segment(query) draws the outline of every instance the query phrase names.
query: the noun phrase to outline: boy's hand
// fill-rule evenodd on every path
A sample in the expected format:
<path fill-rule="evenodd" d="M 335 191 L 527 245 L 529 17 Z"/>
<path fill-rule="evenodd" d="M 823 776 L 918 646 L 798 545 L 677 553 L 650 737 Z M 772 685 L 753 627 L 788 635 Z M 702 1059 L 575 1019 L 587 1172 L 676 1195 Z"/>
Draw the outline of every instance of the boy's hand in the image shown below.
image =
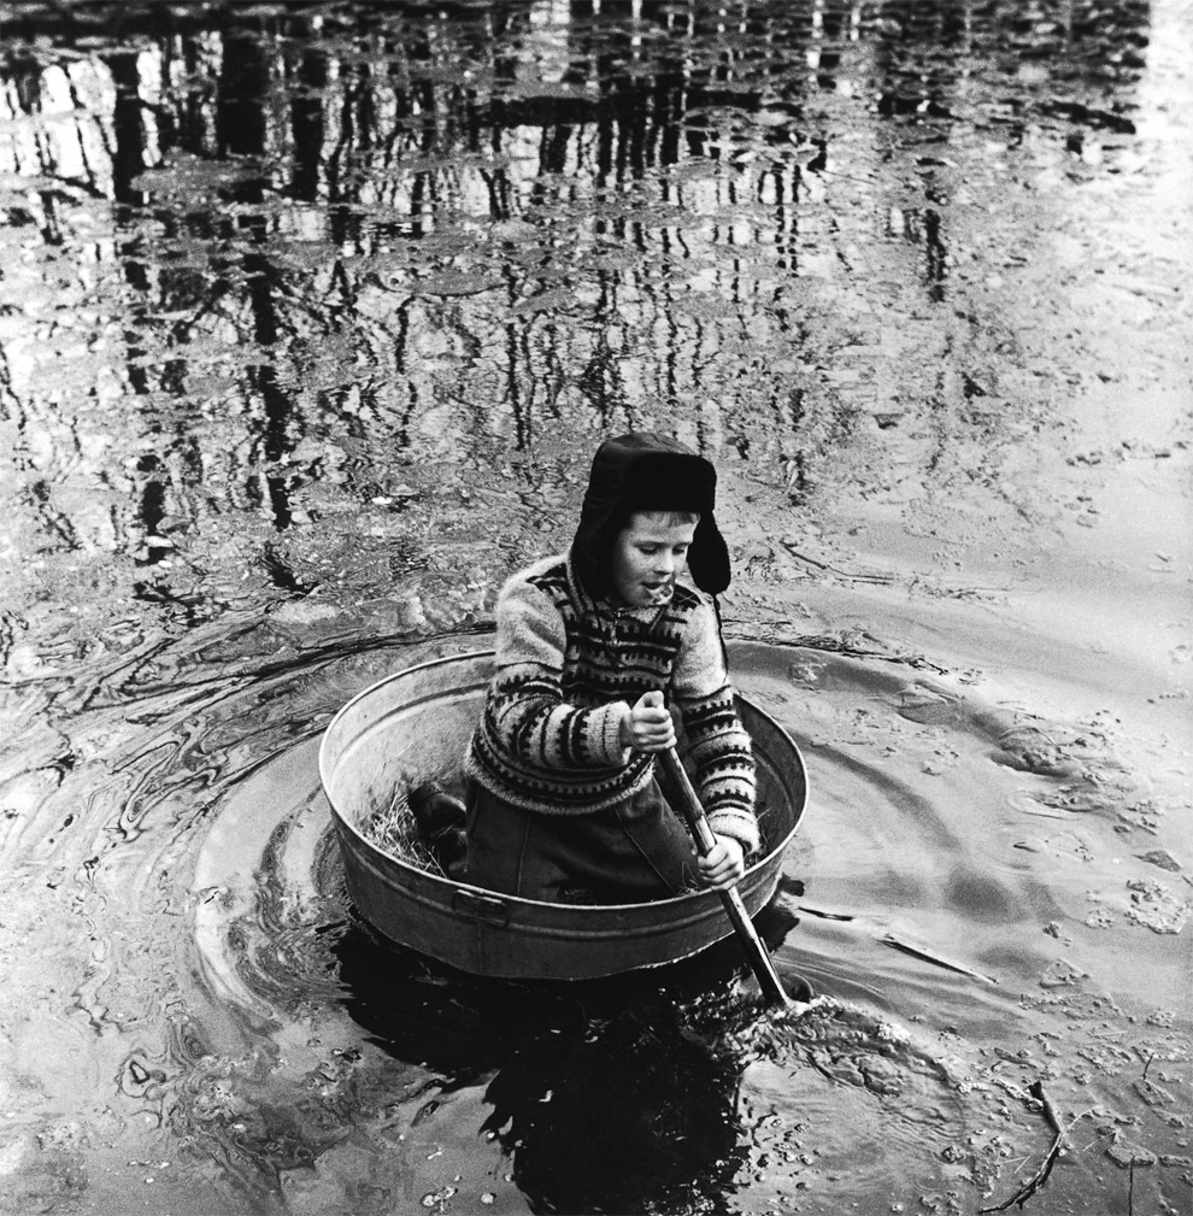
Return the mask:
<path fill-rule="evenodd" d="M 676 734 L 670 712 L 665 705 L 662 691 L 652 690 L 642 695 L 631 708 L 629 716 L 622 721 L 621 734 L 623 745 L 642 752 L 659 752 L 676 745 Z"/>
<path fill-rule="evenodd" d="M 744 849 L 739 841 L 732 837 L 717 835 L 715 847 L 706 855 L 698 858 L 698 865 L 701 877 L 707 886 L 719 889 L 727 888 L 739 880 L 745 873 Z"/>

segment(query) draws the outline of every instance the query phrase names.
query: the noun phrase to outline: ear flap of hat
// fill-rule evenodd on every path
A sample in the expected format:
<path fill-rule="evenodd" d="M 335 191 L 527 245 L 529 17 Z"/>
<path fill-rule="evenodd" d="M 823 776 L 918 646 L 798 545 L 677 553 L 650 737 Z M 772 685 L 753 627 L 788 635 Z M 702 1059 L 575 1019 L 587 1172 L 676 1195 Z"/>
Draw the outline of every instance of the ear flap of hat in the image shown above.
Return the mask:
<path fill-rule="evenodd" d="M 726 543 L 711 511 L 701 515 L 688 555 L 688 565 L 692 578 L 696 585 L 708 594 L 719 595 L 729 586 L 731 575 L 730 560 Z"/>

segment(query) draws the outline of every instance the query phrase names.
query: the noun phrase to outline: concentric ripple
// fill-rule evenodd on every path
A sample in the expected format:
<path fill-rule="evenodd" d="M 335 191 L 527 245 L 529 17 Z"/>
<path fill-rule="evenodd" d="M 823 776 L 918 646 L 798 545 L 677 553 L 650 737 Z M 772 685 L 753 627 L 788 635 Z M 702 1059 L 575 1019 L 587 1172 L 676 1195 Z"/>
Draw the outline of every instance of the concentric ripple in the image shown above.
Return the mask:
<path fill-rule="evenodd" d="M 1060 749 L 1060 729 L 989 708 L 960 688 L 884 663 L 800 648 L 734 646 L 739 683 L 801 739 L 812 772 L 813 804 L 788 858 L 782 893 L 760 922 L 784 975 L 809 974 L 822 996 L 800 1019 L 775 1022 L 735 995 L 733 943 L 674 969 L 583 985 L 522 985 L 472 980 L 378 942 L 348 905 L 336 846 L 316 773 L 316 735 L 278 751 L 220 796 L 194 863 L 194 932 L 205 989 L 237 1026 L 237 1040 L 191 1064 L 170 1108 L 174 1127 L 262 1202 L 281 1195 L 296 1211 L 349 1195 L 362 1168 L 376 1197 L 412 1193 L 439 1207 L 530 1203 L 566 1210 L 698 1211 L 729 1190 L 743 1212 L 792 1201 L 813 1212 L 893 1195 L 958 1211 L 1048 1146 L 1049 1130 L 1027 1089 L 1033 1079 L 1055 1075 L 1089 1029 L 1091 974 L 1055 982 L 1058 941 L 1039 927 L 1079 915 L 1095 860 L 1065 852 L 1072 821 L 1040 835 L 1034 815 L 1077 770 L 1057 757 L 1033 767 L 1024 742 L 1045 731 Z M 360 686 L 394 667 L 396 655 L 353 656 L 348 683 Z M 1082 739 L 1083 779 L 1096 786 L 1096 745 Z M 1009 841 L 1008 863 L 992 868 L 983 862 L 999 839 Z M 1052 993 L 1060 982 L 1061 1000 L 1024 1002 L 1024 992 Z M 992 1044 L 1017 1040 L 1026 1045 L 1015 1054 Z"/>

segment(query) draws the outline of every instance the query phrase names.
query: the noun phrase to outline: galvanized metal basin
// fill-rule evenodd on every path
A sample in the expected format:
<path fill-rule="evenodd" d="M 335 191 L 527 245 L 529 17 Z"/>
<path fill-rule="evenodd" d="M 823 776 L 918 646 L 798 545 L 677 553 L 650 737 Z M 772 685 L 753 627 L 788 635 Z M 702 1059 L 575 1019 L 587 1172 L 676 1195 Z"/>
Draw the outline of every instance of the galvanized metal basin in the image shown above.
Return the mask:
<path fill-rule="evenodd" d="M 505 978 L 588 979 L 671 962 L 697 952 L 732 933 L 719 896 L 710 890 L 647 903 L 593 906 L 562 905 L 499 894 L 433 874 L 374 846 L 360 830 L 377 808 L 388 805 L 398 784 L 457 777 L 466 745 L 477 719 L 494 662 L 489 650 L 433 661 L 398 672 L 367 688 L 340 709 L 325 731 L 319 754 L 320 777 L 333 812 L 351 898 L 358 912 L 385 937 L 469 973 Z M 753 739 L 759 774 L 759 810 L 768 851 L 742 879 L 738 889 L 752 916 L 770 899 L 778 880 L 783 850 L 797 827 L 806 805 L 807 779 L 802 757 L 788 733 L 762 710 L 739 697 L 741 716 Z"/>

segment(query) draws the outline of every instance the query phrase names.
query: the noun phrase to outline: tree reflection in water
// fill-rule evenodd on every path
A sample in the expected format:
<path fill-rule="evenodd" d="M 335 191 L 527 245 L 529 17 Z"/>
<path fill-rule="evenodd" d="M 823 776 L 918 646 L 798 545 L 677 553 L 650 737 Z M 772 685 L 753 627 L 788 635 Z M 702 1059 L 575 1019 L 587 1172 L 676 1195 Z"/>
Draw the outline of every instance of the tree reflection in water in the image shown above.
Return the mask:
<path fill-rule="evenodd" d="M 2 156 L 8 217 L 40 234 L 7 282 L 23 305 L 6 346 L 0 389 L 17 428 L 18 510 L 34 550 L 93 558 L 95 579 L 153 602 L 185 625 L 253 597 L 276 601 L 357 581 L 363 562 L 447 589 L 478 563 L 489 578 L 545 539 L 574 468 L 551 466 L 593 430 L 660 424 L 711 450 L 734 454 L 746 474 L 782 487 L 789 508 L 885 457 L 894 440 L 911 477 L 964 486 L 1020 434 L 995 408 L 973 420 L 961 377 L 946 370 L 1011 347 L 1001 319 L 924 328 L 914 339 L 938 350 L 889 377 L 897 338 L 884 323 L 895 290 L 905 311 L 947 301 L 974 240 L 945 147 L 981 131 L 1015 149 L 1028 127 L 1124 131 L 1149 22 L 1147 5 L 1044 4 L 1028 18 L 1011 2 L 981 6 L 814 0 L 723 5 L 608 1 L 597 3 L 269 6 L 22 6 L 5 21 Z M 494 496 L 494 536 L 450 526 L 462 496 L 479 485 Z M 1030 398 L 1023 376 L 1007 358 L 986 397 Z M 1102 91 L 1105 103 L 1059 106 L 1052 92 L 1061 85 Z M 982 193 L 980 157 L 967 186 Z M 921 428 L 889 421 L 923 412 Z M 1004 55 L 1030 56 L 1029 74 Z"/>

